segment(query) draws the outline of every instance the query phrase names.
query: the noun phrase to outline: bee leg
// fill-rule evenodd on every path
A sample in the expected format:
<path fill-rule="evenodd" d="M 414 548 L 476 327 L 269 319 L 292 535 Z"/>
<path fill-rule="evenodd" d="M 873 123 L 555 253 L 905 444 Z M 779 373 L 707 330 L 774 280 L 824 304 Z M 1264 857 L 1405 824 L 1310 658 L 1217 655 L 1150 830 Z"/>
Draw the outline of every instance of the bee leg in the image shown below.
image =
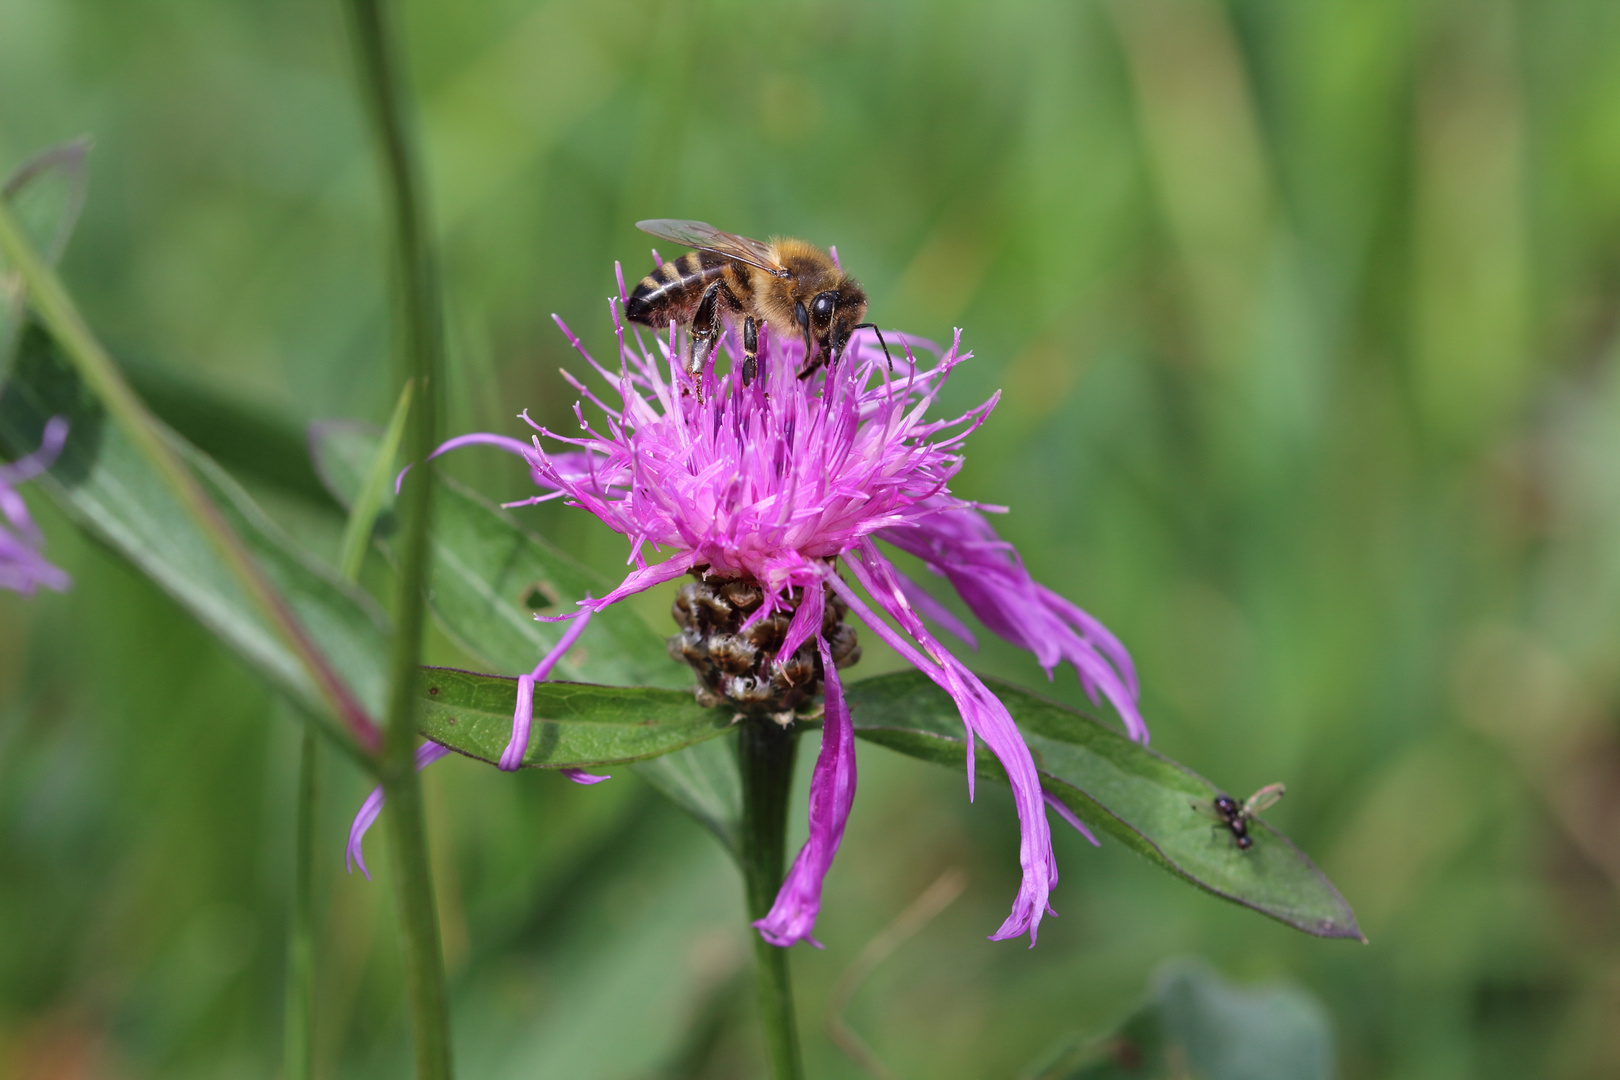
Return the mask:
<path fill-rule="evenodd" d="M 743 340 L 744 358 L 742 368 L 742 381 L 744 386 L 749 386 L 757 374 L 758 332 L 758 325 L 753 317 L 750 315 L 745 317 L 743 327 Z"/>
<path fill-rule="evenodd" d="M 702 371 L 716 343 L 721 326 L 720 307 L 722 284 L 716 281 L 703 294 L 691 320 L 691 336 L 692 346 L 687 368 L 689 374 L 695 377 Z"/>
<path fill-rule="evenodd" d="M 802 329 L 806 367 L 797 375 L 801 379 L 808 378 L 818 369 L 825 360 L 825 356 L 812 359 L 814 343 L 811 335 L 809 315 L 807 310 L 802 302 L 796 302 L 794 309 L 794 318 Z"/>

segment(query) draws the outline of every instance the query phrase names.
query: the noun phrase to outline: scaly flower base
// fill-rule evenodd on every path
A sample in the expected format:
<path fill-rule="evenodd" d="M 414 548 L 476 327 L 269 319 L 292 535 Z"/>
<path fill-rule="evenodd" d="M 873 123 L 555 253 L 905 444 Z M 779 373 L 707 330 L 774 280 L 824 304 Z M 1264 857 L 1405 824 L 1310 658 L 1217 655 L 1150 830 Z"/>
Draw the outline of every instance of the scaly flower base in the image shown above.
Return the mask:
<path fill-rule="evenodd" d="M 671 612 L 681 632 L 667 640 L 670 657 L 693 667 L 700 681 L 698 701 L 709 708 L 729 704 L 745 717 L 770 716 L 778 725 L 787 726 L 798 715 L 821 716 L 820 698 L 824 672 L 814 641 L 804 641 L 784 660 L 778 660 L 793 619 L 803 599 L 803 591 L 789 595 L 782 610 L 763 611 L 765 592 L 752 578 L 710 579 L 705 570 L 693 570 L 694 581 L 680 587 Z M 860 661 L 860 650 L 855 630 L 843 622 L 849 607 L 824 585 L 824 608 L 820 630 L 836 666 L 843 669 Z"/>

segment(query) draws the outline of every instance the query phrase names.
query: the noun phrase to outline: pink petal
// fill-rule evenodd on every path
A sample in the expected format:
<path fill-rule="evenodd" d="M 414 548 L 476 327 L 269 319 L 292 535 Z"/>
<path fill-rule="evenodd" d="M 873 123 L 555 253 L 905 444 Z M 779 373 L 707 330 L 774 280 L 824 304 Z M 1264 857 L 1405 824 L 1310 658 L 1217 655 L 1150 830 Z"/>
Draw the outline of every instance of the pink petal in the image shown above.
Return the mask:
<path fill-rule="evenodd" d="M 820 947 L 811 935 L 819 911 L 823 883 L 841 841 L 852 806 L 857 780 L 852 721 L 826 641 L 818 635 L 817 643 L 825 673 L 825 703 L 821 747 L 811 781 L 809 805 L 809 835 L 787 875 L 769 914 L 754 923 L 767 943 L 785 947 L 805 939 Z"/>
<path fill-rule="evenodd" d="M 578 640 L 589 624 L 593 612 L 588 607 L 574 618 L 572 623 L 559 640 L 544 656 L 530 674 L 519 676 L 518 682 L 512 734 L 497 766 L 504 771 L 514 771 L 521 766 L 529 742 L 533 715 L 533 690 L 535 683 L 546 681 L 552 669 Z"/>
<path fill-rule="evenodd" d="M 362 842 L 366 833 L 380 815 L 386 799 L 383 787 L 379 785 L 369 794 L 352 822 L 346 850 L 346 866 L 351 875 L 357 863 L 366 879 L 371 879 L 363 857 Z M 415 766 L 418 772 L 451 752 L 442 745 L 426 741 L 415 751 Z"/>

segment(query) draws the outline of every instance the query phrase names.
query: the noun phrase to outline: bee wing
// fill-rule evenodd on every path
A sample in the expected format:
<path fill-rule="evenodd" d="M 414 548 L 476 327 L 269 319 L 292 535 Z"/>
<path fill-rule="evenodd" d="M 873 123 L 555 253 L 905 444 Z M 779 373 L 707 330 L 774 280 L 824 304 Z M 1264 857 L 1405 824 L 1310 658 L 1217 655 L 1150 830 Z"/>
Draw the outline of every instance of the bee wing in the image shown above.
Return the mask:
<path fill-rule="evenodd" d="M 1279 782 L 1264 786 L 1256 792 L 1245 802 L 1243 810 L 1245 816 L 1251 817 L 1264 811 L 1277 803 L 1285 793 L 1286 789 L 1283 783 Z"/>
<path fill-rule="evenodd" d="M 637 222 L 637 228 L 656 237 L 697 249 L 706 250 L 743 262 L 783 278 L 792 275 L 775 260 L 771 246 L 761 242 L 719 230 L 703 222 L 673 219 L 654 219 Z"/>

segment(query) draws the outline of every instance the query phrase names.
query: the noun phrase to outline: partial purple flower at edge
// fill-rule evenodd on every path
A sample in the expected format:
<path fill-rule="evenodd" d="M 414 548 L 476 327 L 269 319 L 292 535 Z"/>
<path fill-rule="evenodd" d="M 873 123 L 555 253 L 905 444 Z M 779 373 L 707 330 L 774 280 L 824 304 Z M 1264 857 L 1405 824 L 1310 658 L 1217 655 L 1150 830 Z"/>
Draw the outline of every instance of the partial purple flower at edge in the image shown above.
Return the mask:
<path fill-rule="evenodd" d="M 811 938 L 822 886 L 850 813 L 856 780 L 852 726 L 822 628 L 822 586 L 832 589 L 864 625 L 950 694 L 965 722 L 970 799 L 975 745 L 981 739 L 1006 769 L 1020 818 L 1022 883 L 1011 913 L 993 939 L 1035 934 L 1058 876 L 1045 813 L 1048 803 L 1094 841 L 1078 820 L 1044 790 L 1029 751 L 1004 704 L 929 632 L 918 612 L 973 644 L 969 629 L 896 569 L 873 543 L 878 538 L 920 557 L 932 572 L 946 576 L 985 627 L 1034 653 L 1049 675 L 1065 659 L 1073 664 L 1088 695 L 1110 700 L 1135 740 L 1146 741 L 1135 672 L 1125 648 L 1096 620 L 1031 578 L 1012 546 L 999 538 L 982 513 L 1001 510 L 951 497 L 946 484 L 962 466 L 959 444 L 985 421 L 998 397 L 950 421 L 923 418 L 954 366 L 972 355 L 960 351 L 960 333 L 931 369 L 919 370 L 907 335 L 893 336 L 906 355 L 893 374 L 873 335 L 856 335 L 836 365 L 805 380 L 797 376 L 805 361 L 801 342 L 762 333 L 759 377 L 750 387 L 708 368 L 694 380 L 679 364 L 674 329 L 651 350 L 626 344 L 620 297 L 610 303 L 618 340 L 617 372 L 597 363 L 558 319 L 567 338 L 619 398 L 611 405 L 565 371 L 564 377 L 605 415 L 605 430 L 594 428 L 576 403 L 577 436 L 557 434 L 523 416 L 535 430 L 531 446 L 501 435 L 473 434 L 449 441 L 439 451 L 481 442 L 523 456 L 543 493 L 513 506 L 561 498 L 592 513 L 629 540 L 631 570 L 617 588 L 580 606 L 589 612 L 697 569 L 707 577 L 753 579 L 766 597 L 753 618 L 796 607 L 779 659 L 814 637 L 825 669 L 824 729 L 810 794 L 810 833 L 768 915 L 757 924 L 766 939 L 780 946 Z M 839 573 L 840 566 L 879 610 L 874 611 Z M 661 563 L 647 562 L 648 547 L 672 553 Z"/>
<path fill-rule="evenodd" d="M 60 592 L 71 585 L 71 577 L 43 557 L 44 537 L 33 521 L 21 496 L 15 489 L 19 485 L 45 472 L 55 461 L 65 444 L 69 429 L 68 420 L 59 416 L 50 419 L 45 426 L 40 447 L 34 452 L 9 464 L 0 464 L 0 587 L 30 596 L 41 586 Z"/>

